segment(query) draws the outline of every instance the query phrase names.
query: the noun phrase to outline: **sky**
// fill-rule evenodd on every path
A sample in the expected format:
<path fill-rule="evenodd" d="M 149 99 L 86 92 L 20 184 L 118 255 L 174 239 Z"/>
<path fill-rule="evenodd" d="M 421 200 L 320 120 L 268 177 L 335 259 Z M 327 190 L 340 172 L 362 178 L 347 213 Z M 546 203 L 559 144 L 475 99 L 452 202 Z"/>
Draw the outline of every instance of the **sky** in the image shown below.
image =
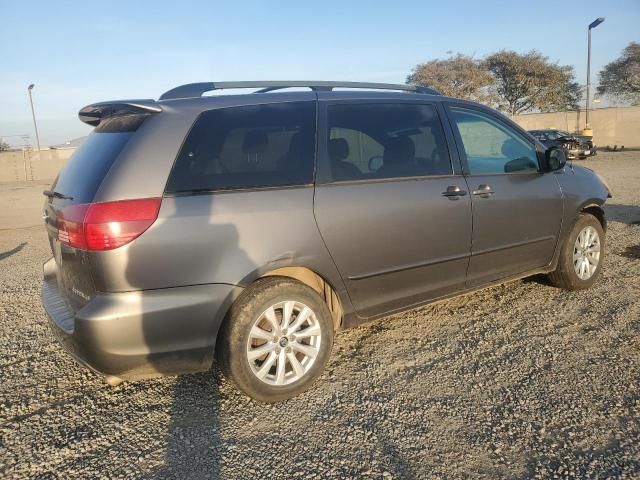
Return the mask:
<path fill-rule="evenodd" d="M 504 48 L 522 52 L 537 49 L 555 63 L 574 65 L 578 82 L 586 84 L 587 25 L 597 17 L 606 16 L 606 21 L 592 32 L 592 85 L 601 67 L 618 57 L 629 41 L 640 41 L 640 0 L 533 1 L 461 0 L 375 2 L 371 1 L 241 1 L 235 2 L 199 1 L 62 1 L 0 0 L 0 137 L 19 146 L 21 139 L 10 135 L 28 134 L 36 144 L 26 86 L 34 82 L 33 97 L 42 147 L 88 134 L 91 129 L 77 120 L 78 109 L 93 102 L 126 98 L 157 98 L 165 91 L 179 84 L 204 81 L 252 80 L 341 80 L 403 83 L 416 64 L 448 56 L 448 52 L 459 52 L 480 57 Z"/>

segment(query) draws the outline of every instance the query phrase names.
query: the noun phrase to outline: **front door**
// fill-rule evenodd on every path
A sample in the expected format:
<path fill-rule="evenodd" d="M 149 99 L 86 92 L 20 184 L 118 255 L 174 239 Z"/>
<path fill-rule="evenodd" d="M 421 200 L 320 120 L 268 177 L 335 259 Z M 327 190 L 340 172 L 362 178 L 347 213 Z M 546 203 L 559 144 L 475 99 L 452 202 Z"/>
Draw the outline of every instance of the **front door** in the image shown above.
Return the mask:
<path fill-rule="evenodd" d="M 411 103 L 320 102 L 319 167 L 315 197 L 315 216 L 322 236 L 344 280 L 353 303 L 359 315 L 368 317 L 419 303 L 464 288 L 471 244 L 471 204 L 466 185 L 458 164 L 453 168 L 446 137 L 436 106 Z"/>
<path fill-rule="evenodd" d="M 534 143 L 496 115 L 482 110 L 450 105 L 448 109 L 462 156 L 466 179 L 470 190 L 473 214 L 472 254 L 467 277 L 467 286 L 472 287 L 543 267 L 551 261 L 558 239 L 563 211 L 562 193 L 554 173 L 543 173 L 539 167 L 538 155 Z"/>

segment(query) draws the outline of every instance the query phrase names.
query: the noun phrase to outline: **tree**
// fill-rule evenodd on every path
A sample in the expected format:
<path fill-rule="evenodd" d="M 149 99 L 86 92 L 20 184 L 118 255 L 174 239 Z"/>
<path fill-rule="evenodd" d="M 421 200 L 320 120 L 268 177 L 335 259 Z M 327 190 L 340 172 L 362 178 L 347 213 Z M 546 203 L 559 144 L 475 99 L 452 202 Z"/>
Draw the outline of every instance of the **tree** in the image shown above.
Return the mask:
<path fill-rule="evenodd" d="M 416 66 L 407 78 L 407 83 L 435 88 L 443 94 L 447 96 L 489 103 L 491 99 L 490 87 L 493 83 L 493 79 L 489 72 L 485 69 L 480 61 L 468 56 L 459 53 L 447 59 L 436 59 Z"/>
<path fill-rule="evenodd" d="M 3 141 L 0 141 L 0 152 L 5 151 L 7 151 L 11 149 L 11 146 L 7 143 Z"/>
<path fill-rule="evenodd" d="M 602 95 L 606 95 L 636 104 L 640 104 L 640 44 L 632 41 L 623 51 L 620 57 L 607 65 L 599 72 L 599 85 L 596 91 Z"/>
<path fill-rule="evenodd" d="M 549 62 L 548 58 L 534 50 L 523 55 L 513 51 L 502 50 L 487 57 L 484 62 L 485 66 L 492 73 L 495 83 L 495 90 L 498 97 L 498 107 L 513 115 L 536 109 L 544 112 L 578 108 L 578 103 L 581 97 L 581 88 L 574 80 L 573 66 L 564 66 Z"/>

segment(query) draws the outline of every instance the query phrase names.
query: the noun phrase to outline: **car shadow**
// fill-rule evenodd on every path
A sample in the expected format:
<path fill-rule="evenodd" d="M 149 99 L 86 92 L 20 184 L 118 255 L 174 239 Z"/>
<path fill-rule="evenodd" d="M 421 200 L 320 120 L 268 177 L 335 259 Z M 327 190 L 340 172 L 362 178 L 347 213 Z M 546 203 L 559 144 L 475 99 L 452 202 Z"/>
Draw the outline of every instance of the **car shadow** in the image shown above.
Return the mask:
<path fill-rule="evenodd" d="M 214 211 L 214 195 L 199 195 L 168 198 L 164 199 L 159 217 L 152 227 L 157 231 L 156 241 L 133 242 L 129 250 L 126 278 L 134 291 L 149 288 L 149 278 L 159 271 L 188 271 L 192 278 L 209 278 L 212 272 L 217 271 L 224 260 L 230 258 L 247 264 L 249 260 L 245 252 L 239 246 L 239 235 L 236 227 L 229 223 L 216 223 L 211 219 L 217 216 Z M 163 465 L 148 476 L 153 479 L 176 478 L 221 479 L 220 464 L 223 444 L 220 434 L 220 395 L 221 373 L 214 360 L 209 372 L 181 375 L 176 378 L 170 412 L 170 420 L 166 435 L 166 446 Z M 145 305 L 146 296 L 141 296 L 139 310 L 141 316 L 142 334 L 148 352 L 168 351 L 173 353 L 168 361 L 165 355 L 147 355 L 147 369 L 160 376 L 173 375 L 176 370 L 176 362 L 192 369 L 193 361 L 204 364 L 211 352 L 194 354 L 192 350 L 174 351 L 182 347 L 180 342 L 193 342 L 192 338 L 172 339 L 171 334 L 181 336 L 180 323 L 188 318 L 178 314 L 164 325 L 173 334 L 158 328 L 157 304 Z M 161 239 L 168 236 L 186 246 L 178 253 L 167 252 L 166 246 Z M 211 247 L 206 258 L 198 255 L 202 241 L 210 242 Z M 214 319 L 217 312 L 211 310 L 212 328 L 216 327 Z M 214 247 L 223 244 L 225 249 Z M 190 323 L 185 320 L 185 329 Z"/>
<path fill-rule="evenodd" d="M 220 437 L 219 386 L 221 379 L 221 372 L 215 367 L 206 373 L 178 376 L 173 393 L 169 427 L 166 436 L 166 447 L 164 455 L 164 465 L 150 475 L 150 479 L 221 479 L 222 442 Z"/>
<path fill-rule="evenodd" d="M 608 221 L 611 221 L 623 223 L 631 225 L 640 225 L 640 206 L 636 205 L 631 205 L 611 204 L 607 203 L 604 205 L 605 215 Z"/>
<path fill-rule="evenodd" d="M 532 276 L 523 278 L 522 281 L 525 283 L 534 283 L 545 286 L 552 287 L 554 287 L 553 286 L 549 280 L 548 276 L 545 274 L 537 274 Z"/>
<path fill-rule="evenodd" d="M 640 225 L 640 206 L 634 205 L 604 204 L 605 216 L 608 222 L 618 222 L 630 225 Z M 534 276 L 523 278 L 524 283 L 535 283 L 547 286 L 552 286 L 546 274 L 539 274 Z M 638 258 L 640 246 L 628 246 L 624 252 L 620 255 L 630 258 Z"/>
<path fill-rule="evenodd" d="M 0 260 L 3 260 L 21 251 L 27 244 L 27 242 L 22 242 L 22 243 L 18 245 L 12 249 L 9 250 L 4 252 L 0 252 Z"/>

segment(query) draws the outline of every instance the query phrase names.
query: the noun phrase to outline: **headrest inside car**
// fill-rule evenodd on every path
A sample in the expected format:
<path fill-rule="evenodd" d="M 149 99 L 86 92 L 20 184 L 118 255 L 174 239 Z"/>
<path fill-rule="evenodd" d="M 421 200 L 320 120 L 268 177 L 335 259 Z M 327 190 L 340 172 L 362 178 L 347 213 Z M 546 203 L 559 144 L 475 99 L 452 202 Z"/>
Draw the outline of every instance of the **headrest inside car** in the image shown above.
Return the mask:
<path fill-rule="evenodd" d="M 385 145 L 383 160 L 385 164 L 397 164 L 410 162 L 415 159 L 415 145 L 412 139 L 406 136 L 404 136 L 391 138 Z"/>
<path fill-rule="evenodd" d="M 243 141 L 242 150 L 244 154 L 257 154 L 262 153 L 266 151 L 268 146 L 268 138 L 266 132 L 262 130 L 251 130 L 246 133 Z"/>
<path fill-rule="evenodd" d="M 330 140 L 328 146 L 328 151 L 331 162 L 335 162 L 344 161 L 349 155 L 349 146 L 347 141 L 343 138 L 336 138 Z"/>

